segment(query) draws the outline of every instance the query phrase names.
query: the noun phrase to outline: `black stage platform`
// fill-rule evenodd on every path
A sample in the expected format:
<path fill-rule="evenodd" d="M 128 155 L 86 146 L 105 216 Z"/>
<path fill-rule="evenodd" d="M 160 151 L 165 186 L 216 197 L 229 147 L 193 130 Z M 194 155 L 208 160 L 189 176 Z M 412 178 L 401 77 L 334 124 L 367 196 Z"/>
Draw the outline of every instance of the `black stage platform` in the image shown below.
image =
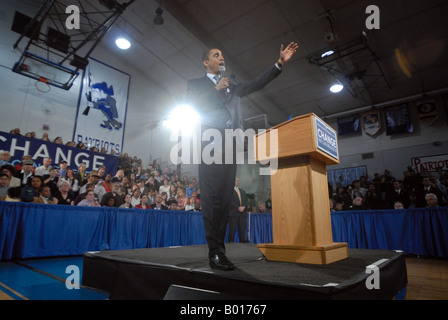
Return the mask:
<path fill-rule="evenodd" d="M 371 250 L 349 249 L 349 258 L 324 266 L 288 263 L 267 261 L 254 244 L 231 243 L 226 245 L 228 258 L 237 265 L 234 271 L 222 271 L 210 269 L 207 258 L 208 246 L 193 246 L 94 252 L 85 253 L 82 284 L 110 293 L 110 299 L 135 299 L 168 300 L 172 299 L 189 300 L 202 299 L 217 300 L 221 299 L 272 300 L 322 299 L 393 299 L 398 292 L 407 286 L 407 274 L 404 253 L 385 250 Z M 369 265 L 377 265 L 379 272 L 379 281 L 370 282 L 379 285 L 379 289 L 367 288 L 366 283 L 373 278 L 373 274 L 365 273 Z M 195 288 L 200 290 L 192 290 L 187 288 Z"/>

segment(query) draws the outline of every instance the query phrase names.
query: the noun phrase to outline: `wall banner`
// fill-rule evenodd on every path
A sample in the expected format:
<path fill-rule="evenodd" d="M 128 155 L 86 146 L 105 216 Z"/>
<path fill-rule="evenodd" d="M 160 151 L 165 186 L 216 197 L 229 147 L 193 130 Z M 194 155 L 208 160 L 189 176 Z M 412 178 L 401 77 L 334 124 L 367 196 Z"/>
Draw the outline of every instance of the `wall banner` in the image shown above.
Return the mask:
<path fill-rule="evenodd" d="M 446 170 L 448 170 L 448 154 L 440 154 L 442 155 L 425 156 L 419 157 L 415 157 L 411 159 L 412 167 L 417 171 L 415 172 L 421 173 L 426 171 L 431 172 L 436 172 L 438 168 L 440 168 L 445 171 Z"/>
<path fill-rule="evenodd" d="M 130 75 L 102 63 L 89 57 L 89 63 L 84 72 L 81 92 L 79 99 L 78 108 L 73 139 L 76 143 L 81 141 L 89 147 L 97 146 L 100 151 L 103 147 L 109 155 L 112 149 L 117 153 L 123 151 L 123 146 L 128 99 L 130 82 Z"/>
<path fill-rule="evenodd" d="M 59 163 L 65 160 L 69 168 L 73 168 L 76 173 L 78 167 L 81 163 L 85 163 L 87 168 L 86 171 L 97 170 L 100 166 L 105 165 L 107 173 L 115 174 L 118 168 L 119 160 L 117 156 L 99 153 L 74 147 L 69 147 L 64 145 L 38 139 L 28 138 L 24 136 L 0 132 L 0 151 L 9 151 L 11 155 L 10 163 L 14 165 L 21 163 L 21 160 L 24 155 L 31 155 L 35 167 L 42 165 L 43 160 L 46 156 L 52 158 L 52 166 L 58 167 Z"/>

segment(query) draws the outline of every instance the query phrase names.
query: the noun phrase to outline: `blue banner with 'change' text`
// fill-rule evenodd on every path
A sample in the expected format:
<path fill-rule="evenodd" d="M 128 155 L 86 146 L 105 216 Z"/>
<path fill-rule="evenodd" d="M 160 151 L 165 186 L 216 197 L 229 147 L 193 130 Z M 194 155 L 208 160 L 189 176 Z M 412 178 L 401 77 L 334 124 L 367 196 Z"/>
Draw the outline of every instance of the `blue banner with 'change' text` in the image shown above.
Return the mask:
<path fill-rule="evenodd" d="M 63 161 L 67 161 L 68 167 L 76 170 L 81 163 L 86 163 L 87 171 L 96 170 L 101 166 L 106 166 L 106 173 L 116 174 L 119 162 L 118 157 L 106 154 L 99 153 L 55 143 L 38 139 L 24 137 L 24 136 L 0 132 L 0 151 L 9 151 L 11 155 L 10 163 L 14 165 L 20 163 L 23 155 L 31 155 L 35 167 L 42 165 L 43 160 L 46 156 L 52 158 L 52 165 L 57 166 Z"/>

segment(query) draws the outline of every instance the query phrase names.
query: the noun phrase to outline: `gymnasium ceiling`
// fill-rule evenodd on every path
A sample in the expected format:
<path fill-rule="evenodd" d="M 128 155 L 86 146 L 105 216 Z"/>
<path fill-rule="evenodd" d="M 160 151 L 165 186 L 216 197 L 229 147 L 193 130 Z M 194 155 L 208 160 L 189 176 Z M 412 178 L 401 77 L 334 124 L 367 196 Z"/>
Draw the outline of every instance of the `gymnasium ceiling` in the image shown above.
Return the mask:
<path fill-rule="evenodd" d="M 387 103 L 411 96 L 434 92 L 442 92 L 447 87 L 448 63 L 448 27 L 446 15 L 448 8 L 448 0 L 391 0 L 385 1 L 352 0 L 136 0 L 127 10 L 103 40 L 103 44 L 127 64 L 132 66 L 169 93 L 182 96 L 187 80 L 204 74 L 200 59 L 202 52 L 209 47 L 219 47 L 225 55 L 228 72 L 236 75 L 240 82 L 257 76 L 277 60 L 280 45 L 295 41 L 301 47 L 291 62 L 285 66 L 283 74 L 262 91 L 243 99 L 245 119 L 266 114 L 269 126 L 275 125 L 295 116 L 312 113 L 325 118 L 329 118 L 372 106 L 383 106 Z M 310 56 L 319 56 L 330 47 L 340 54 L 339 58 L 326 65 L 327 69 L 309 63 Z M 380 11 L 380 30 L 369 30 L 366 26 L 366 8 L 372 4 L 377 5 Z M 127 52 L 117 49 L 113 43 L 115 35 L 124 30 L 131 36 L 132 46 Z M 336 82 L 335 77 L 328 70 L 332 70 L 347 87 L 337 95 L 329 91 L 330 85 Z M 156 9 L 162 4 L 164 25 L 155 25 L 153 21 Z M 95 8 L 100 8 L 99 1 L 89 1 Z"/>

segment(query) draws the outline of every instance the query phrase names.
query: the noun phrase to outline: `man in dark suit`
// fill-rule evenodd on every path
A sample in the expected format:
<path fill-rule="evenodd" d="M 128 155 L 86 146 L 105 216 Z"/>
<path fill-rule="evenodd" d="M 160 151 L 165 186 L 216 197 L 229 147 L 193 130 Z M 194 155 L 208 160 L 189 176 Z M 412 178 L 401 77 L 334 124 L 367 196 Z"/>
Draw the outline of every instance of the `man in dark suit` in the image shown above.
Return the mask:
<path fill-rule="evenodd" d="M 162 201 L 162 196 L 161 194 L 157 194 L 155 197 L 155 202 L 151 205 L 151 209 L 158 210 L 169 210 L 169 207 L 163 204 Z"/>
<path fill-rule="evenodd" d="M 416 188 L 414 195 L 415 195 L 415 206 L 418 208 L 423 208 L 427 206 L 427 201 L 426 203 L 425 195 L 429 193 L 434 194 L 436 195 L 439 200 L 439 205 L 444 205 L 443 200 L 443 195 L 438 188 L 430 179 L 430 177 L 423 177 L 422 180 L 420 187 Z"/>
<path fill-rule="evenodd" d="M 297 43 L 291 43 L 285 48 L 282 44 L 280 50 L 280 57 L 276 63 L 254 80 L 242 83 L 237 83 L 234 78 L 230 79 L 223 74 L 222 70 L 225 65 L 225 60 L 222 53 L 219 49 L 211 49 L 205 52 L 202 58 L 202 63 L 207 72 L 206 76 L 188 81 L 187 87 L 186 102 L 192 105 L 201 117 L 201 129 L 204 131 L 208 129 L 218 129 L 221 133 L 222 141 L 224 142 L 224 129 L 243 129 L 243 120 L 241 112 L 241 98 L 251 93 L 262 89 L 280 74 L 285 63 L 289 61 L 296 52 L 298 47 Z M 203 158 L 199 168 L 199 179 L 201 194 L 201 202 L 205 232 L 209 250 L 210 267 L 224 270 L 234 270 L 234 264 L 227 258 L 224 243 L 225 234 L 227 226 L 230 206 L 236 174 L 236 165 L 234 160 L 231 164 L 225 162 L 225 153 L 222 145 L 215 145 L 214 153 L 221 150 L 218 154 L 222 161 L 205 162 Z M 202 148 L 208 145 L 204 142 Z"/>
<path fill-rule="evenodd" d="M 229 216 L 229 225 L 228 242 L 234 242 L 235 233 L 238 228 L 240 242 L 247 242 L 246 233 L 246 221 L 247 215 L 248 199 L 245 191 L 239 187 L 240 183 L 239 179 L 237 176 L 235 179 L 235 184 Z"/>
<path fill-rule="evenodd" d="M 409 207 L 411 203 L 411 199 L 410 195 L 408 191 L 404 189 L 402 180 L 395 180 L 393 183 L 393 190 L 388 190 L 386 193 L 386 198 L 388 206 L 387 209 L 392 209 L 394 205 L 394 203 L 398 201 L 401 202 L 406 209 L 409 208 Z"/>

